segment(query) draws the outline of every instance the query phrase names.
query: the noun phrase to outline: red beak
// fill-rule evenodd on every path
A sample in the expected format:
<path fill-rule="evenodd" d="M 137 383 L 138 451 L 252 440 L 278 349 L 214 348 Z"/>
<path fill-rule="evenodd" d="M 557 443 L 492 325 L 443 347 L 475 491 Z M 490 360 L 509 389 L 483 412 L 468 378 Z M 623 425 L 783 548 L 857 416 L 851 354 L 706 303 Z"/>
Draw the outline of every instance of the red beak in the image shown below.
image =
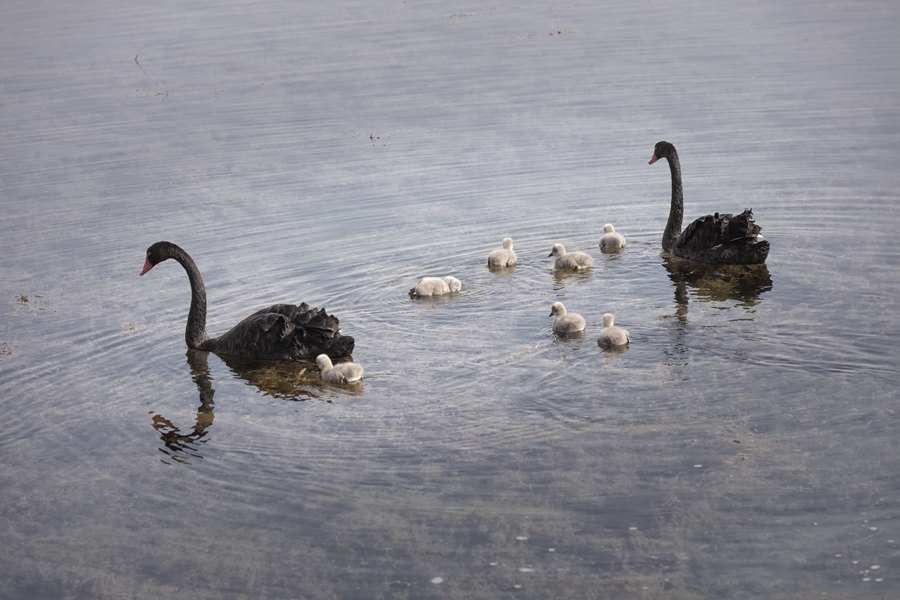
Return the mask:
<path fill-rule="evenodd" d="M 150 270 L 153 266 L 149 261 L 149 254 L 145 259 L 145 264 L 140 274 L 141 276 Z"/>
<path fill-rule="evenodd" d="M 658 160 L 657 156 L 655 154 L 655 150 L 648 164 L 652 165 L 653 164 Z"/>

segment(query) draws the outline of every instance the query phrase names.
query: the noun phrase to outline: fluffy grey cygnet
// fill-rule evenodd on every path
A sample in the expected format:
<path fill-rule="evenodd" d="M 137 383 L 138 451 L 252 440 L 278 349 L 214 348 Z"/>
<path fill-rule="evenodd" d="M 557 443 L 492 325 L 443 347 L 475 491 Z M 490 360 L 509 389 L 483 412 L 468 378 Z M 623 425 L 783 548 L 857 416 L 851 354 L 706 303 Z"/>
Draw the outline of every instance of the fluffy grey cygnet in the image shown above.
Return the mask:
<path fill-rule="evenodd" d="M 594 259 L 591 256 L 583 252 L 578 251 L 567 253 L 562 244 L 555 244 L 552 248 L 551 252 L 548 256 L 556 256 L 555 264 L 555 268 L 560 269 L 577 270 L 590 268 Z"/>
<path fill-rule="evenodd" d="M 611 250 L 624 248 L 626 245 L 626 239 L 620 234 L 615 232 L 614 226 L 611 224 L 606 224 L 604 227 L 604 234 L 600 239 L 599 245 L 601 249 L 609 249 Z"/>
<path fill-rule="evenodd" d="M 551 308 L 550 316 L 556 316 L 553 325 L 553 331 L 557 333 L 571 333 L 583 331 L 586 325 L 585 319 L 581 315 L 574 313 L 567 313 L 566 309 L 561 302 L 555 302 Z"/>
<path fill-rule="evenodd" d="M 320 354 L 316 360 L 317 365 L 321 372 L 323 381 L 330 383 L 348 383 L 360 381 L 363 375 L 363 366 L 352 362 L 344 362 L 337 365 L 333 366 L 330 358 L 325 354 Z"/>
<path fill-rule="evenodd" d="M 628 331 L 620 327 L 614 326 L 614 315 L 608 313 L 603 316 L 603 323 L 604 327 L 601 331 L 598 340 L 598 344 L 604 348 L 608 348 L 616 346 L 623 346 L 629 343 L 630 339 Z"/>
<path fill-rule="evenodd" d="M 513 250 L 513 240 L 510 238 L 504 238 L 502 242 L 503 248 L 492 251 L 488 258 L 488 267 L 509 267 L 517 265 L 517 258 L 515 253 Z"/>
<path fill-rule="evenodd" d="M 437 296 L 460 291 L 461 287 L 461 282 L 457 279 L 451 276 L 447 276 L 442 279 L 434 277 L 425 277 L 413 288 L 408 292 L 413 296 Z"/>

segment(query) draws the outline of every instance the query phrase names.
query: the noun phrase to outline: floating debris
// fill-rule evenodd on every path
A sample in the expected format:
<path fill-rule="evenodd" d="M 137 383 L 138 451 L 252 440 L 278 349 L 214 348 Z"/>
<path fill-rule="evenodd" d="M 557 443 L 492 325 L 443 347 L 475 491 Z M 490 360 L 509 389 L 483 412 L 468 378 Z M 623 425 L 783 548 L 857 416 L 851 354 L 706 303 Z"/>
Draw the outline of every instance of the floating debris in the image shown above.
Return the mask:
<path fill-rule="evenodd" d="M 876 570 L 880 569 L 880 565 L 872 565 L 871 567 L 870 565 L 870 570 Z"/>
<path fill-rule="evenodd" d="M 518 536 L 517 535 L 516 540 L 520 541 L 524 541 L 528 540 L 528 537 L 526 536 Z"/>
<path fill-rule="evenodd" d="M 554 548 L 550 548 L 549 547 L 548 552 L 554 552 L 557 550 Z"/>
<path fill-rule="evenodd" d="M 696 464 L 695 466 L 694 464 L 694 468 L 700 468 L 704 465 L 700 464 Z"/>
<path fill-rule="evenodd" d="M 520 572 L 525 573 L 530 573 L 534 572 L 534 569 L 529 567 L 521 567 L 517 570 Z"/>
<path fill-rule="evenodd" d="M 442 577 L 436 577 L 432 579 L 431 578 L 431 583 L 436 584 L 436 585 L 441 583 L 444 581 Z"/>

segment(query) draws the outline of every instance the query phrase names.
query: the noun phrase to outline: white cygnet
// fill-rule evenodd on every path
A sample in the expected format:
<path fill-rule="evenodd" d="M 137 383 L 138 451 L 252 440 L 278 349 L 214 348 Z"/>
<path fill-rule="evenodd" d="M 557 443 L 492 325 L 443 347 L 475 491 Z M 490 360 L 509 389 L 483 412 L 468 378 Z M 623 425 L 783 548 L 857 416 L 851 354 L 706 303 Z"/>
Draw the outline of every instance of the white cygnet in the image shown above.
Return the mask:
<path fill-rule="evenodd" d="M 612 224 L 606 224 L 604 227 L 604 234 L 600 239 L 599 245 L 601 249 L 615 250 L 624 248 L 626 245 L 626 239 L 620 234 L 616 233 Z"/>
<path fill-rule="evenodd" d="M 555 244 L 552 248 L 551 253 L 547 256 L 556 256 L 555 264 L 555 268 L 560 269 L 577 270 L 590 268 L 594 259 L 591 256 L 583 252 L 578 251 L 567 253 L 562 244 Z"/>
<path fill-rule="evenodd" d="M 613 325 L 614 321 L 614 315 L 608 313 L 603 316 L 603 323 L 604 327 L 601 331 L 598 339 L 598 343 L 601 347 L 608 348 L 618 346 L 624 346 L 630 342 L 629 334 L 627 330 Z"/>
<path fill-rule="evenodd" d="M 517 265 L 517 258 L 515 253 L 513 250 L 513 240 L 510 238 L 504 238 L 502 242 L 503 248 L 492 251 L 488 258 L 488 267 L 509 267 Z"/>
<path fill-rule="evenodd" d="M 574 313 L 568 313 L 561 302 L 555 302 L 551 308 L 550 316 L 556 316 L 553 325 L 553 331 L 557 333 L 571 333 L 583 331 L 586 325 L 585 319 L 581 315 Z"/>
<path fill-rule="evenodd" d="M 363 366 L 352 362 L 343 362 L 333 367 L 330 357 L 325 354 L 319 354 L 316 359 L 317 366 L 320 369 L 323 381 L 330 383 L 348 383 L 360 381 L 363 375 Z"/>
<path fill-rule="evenodd" d="M 425 277 L 413 288 L 408 292 L 413 296 L 437 296 L 460 291 L 461 287 L 461 282 L 453 276 L 447 276 L 442 279 L 434 277 Z"/>

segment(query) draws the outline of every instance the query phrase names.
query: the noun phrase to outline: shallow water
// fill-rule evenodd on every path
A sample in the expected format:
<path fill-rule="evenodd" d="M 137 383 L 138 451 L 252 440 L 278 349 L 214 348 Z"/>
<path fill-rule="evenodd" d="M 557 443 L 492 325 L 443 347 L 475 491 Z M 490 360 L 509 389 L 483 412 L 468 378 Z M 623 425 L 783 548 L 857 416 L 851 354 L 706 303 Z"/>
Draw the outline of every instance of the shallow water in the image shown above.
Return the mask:
<path fill-rule="evenodd" d="M 180 3 L 120 3 L 73 7 L 14 2 L 0 25 L 0 204 L 0 416 L 0 597 L 393 598 L 448 597 L 895 598 L 900 592 L 900 463 L 897 440 L 900 342 L 897 147 L 900 140 L 900 8 L 888 3 L 731 3 L 725 8 L 693 3 L 454 6 L 437 3 L 250 3 L 185 6 Z M 138 278 L 147 246 L 163 238 L 180 244 L 196 259 L 206 281 L 213 335 L 268 303 L 304 301 L 338 315 L 367 374 L 360 386 L 323 387 L 313 365 L 248 364 L 184 349 L 183 329 L 189 301 L 187 277 L 172 261 Z M 685 177 L 685 218 L 752 207 L 772 248 L 766 267 L 710 269 L 661 257 L 659 243 L 668 211 L 669 173 L 665 163 L 646 165 L 661 138 L 677 144 Z M 555 274 L 548 254 L 554 242 L 595 256 L 590 273 Z M 463 291 L 448 298 L 414 300 L 406 292 L 425 275 L 459 277 Z M 586 335 L 557 339 L 547 314 L 556 299 L 587 318 Z M 606 311 L 632 335 L 625 352 L 605 352 L 595 343 Z M 485 257 L 512 236 L 520 265 L 489 272 Z M 629 239 L 625 252 L 601 255 L 597 243 L 607 221 Z"/>

